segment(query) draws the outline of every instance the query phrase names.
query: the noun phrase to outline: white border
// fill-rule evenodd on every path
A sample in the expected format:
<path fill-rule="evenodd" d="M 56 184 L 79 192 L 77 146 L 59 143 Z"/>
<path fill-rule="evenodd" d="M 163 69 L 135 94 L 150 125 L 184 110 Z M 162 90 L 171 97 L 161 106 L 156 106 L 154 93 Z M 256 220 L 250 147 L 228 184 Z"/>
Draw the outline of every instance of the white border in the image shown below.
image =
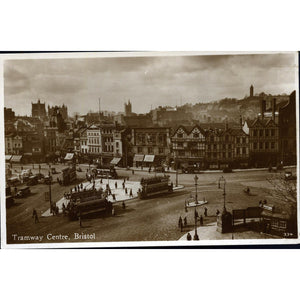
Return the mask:
<path fill-rule="evenodd" d="M 299 215 L 299 193 L 297 191 L 298 209 L 298 239 L 276 239 L 226 240 L 211 240 L 189 241 L 177 241 L 121 242 L 107 242 L 55 243 L 27 244 L 6 244 L 6 216 L 5 201 L 2 201 L 5 197 L 5 189 L 1 187 L 1 248 L 91 248 L 98 247 L 102 248 L 113 247 L 142 247 L 195 246 L 248 245 L 280 245 L 285 244 L 287 245 L 298 244 L 300 240 L 299 235 L 300 228 Z M 176 51 L 172 52 L 107 52 L 63 53 L 45 53 L 23 54 L 7 54 L 0 56 L 0 92 L 1 108 L 0 116 L 1 120 L 0 125 L 0 137 L 2 142 L 0 142 L 0 180 L 1 186 L 5 187 L 5 162 L 4 149 L 5 145 L 4 140 L 4 101 L 3 64 L 4 60 L 17 59 L 52 59 L 67 58 L 126 57 L 161 56 L 177 56 L 200 55 L 212 55 L 261 54 L 290 53 L 295 53 L 295 51 L 281 52 L 283 51 L 253 51 L 249 52 L 245 51 L 219 52 L 189 52 Z M 296 115 L 297 121 L 297 154 L 299 151 L 299 75 L 299 68 L 298 53 L 295 57 L 295 71 L 297 82 L 295 83 L 296 89 L 296 103 L 297 111 Z M 300 174 L 299 169 L 299 155 L 297 155 L 297 165 L 298 179 Z M 297 188 L 299 192 L 299 180 L 297 181 Z"/>

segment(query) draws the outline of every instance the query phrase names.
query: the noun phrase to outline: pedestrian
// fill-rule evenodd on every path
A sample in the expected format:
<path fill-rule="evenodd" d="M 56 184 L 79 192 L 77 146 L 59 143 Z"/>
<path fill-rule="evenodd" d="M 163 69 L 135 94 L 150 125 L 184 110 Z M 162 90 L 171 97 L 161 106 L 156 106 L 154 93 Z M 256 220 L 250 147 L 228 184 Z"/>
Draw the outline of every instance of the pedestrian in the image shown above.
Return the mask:
<path fill-rule="evenodd" d="M 182 225 L 182 220 L 181 216 L 179 218 L 178 225 L 179 229 Z"/>
<path fill-rule="evenodd" d="M 132 187 L 130 190 L 130 197 L 133 197 Z"/>
<path fill-rule="evenodd" d="M 260 199 L 259 203 L 259 207 L 262 207 L 262 201 Z"/>
<path fill-rule="evenodd" d="M 125 209 L 126 207 L 124 200 L 122 203 L 122 208 Z"/>
<path fill-rule="evenodd" d="M 39 221 L 38 217 L 37 212 L 34 207 L 33 211 L 33 215 L 32 216 L 34 219 L 35 223 L 38 223 Z"/>
<path fill-rule="evenodd" d="M 112 197 L 115 202 L 116 200 L 115 194 L 112 194 Z"/>
<path fill-rule="evenodd" d="M 203 226 L 203 218 L 201 214 L 200 219 L 200 226 Z"/>
<path fill-rule="evenodd" d="M 115 189 L 117 189 L 117 180 L 115 183 Z"/>
<path fill-rule="evenodd" d="M 83 183 L 81 183 L 81 189 L 83 189 Z"/>
<path fill-rule="evenodd" d="M 81 229 L 82 227 L 82 223 L 81 212 L 79 215 L 79 223 Z"/>
<path fill-rule="evenodd" d="M 204 209 L 204 216 L 207 217 L 207 212 L 208 210 L 206 206 Z"/>
<path fill-rule="evenodd" d="M 101 177 L 100 181 L 101 185 L 103 183 L 102 179 Z"/>
<path fill-rule="evenodd" d="M 184 220 L 184 225 L 186 228 L 187 224 L 187 217 L 185 217 Z"/>
<path fill-rule="evenodd" d="M 267 200 L 264 200 L 263 203 L 265 206 L 267 204 Z"/>
<path fill-rule="evenodd" d="M 122 185 L 123 189 L 125 189 L 125 182 L 123 182 Z"/>
<path fill-rule="evenodd" d="M 189 232 L 187 235 L 187 240 L 189 240 L 189 242 L 192 238 L 191 234 Z"/>
<path fill-rule="evenodd" d="M 220 212 L 217 208 L 216 214 L 217 216 L 221 213 Z"/>
<path fill-rule="evenodd" d="M 125 193 L 127 196 L 127 188 L 125 188 Z"/>
<path fill-rule="evenodd" d="M 64 202 L 62 205 L 63 216 L 67 215 L 66 214 L 66 208 Z"/>
<path fill-rule="evenodd" d="M 132 175 L 134 175 L 134 169 L 132 169 Z"/>

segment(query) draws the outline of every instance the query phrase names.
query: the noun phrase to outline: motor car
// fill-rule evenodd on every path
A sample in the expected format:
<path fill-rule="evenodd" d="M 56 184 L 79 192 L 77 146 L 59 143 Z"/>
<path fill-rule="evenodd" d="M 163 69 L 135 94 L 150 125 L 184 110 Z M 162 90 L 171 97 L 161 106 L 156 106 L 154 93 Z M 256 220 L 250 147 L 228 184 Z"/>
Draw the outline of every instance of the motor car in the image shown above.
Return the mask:
<path fill-rule="evenodd" d="M 20 189 L 19 190 L 16 195 L 17 198 L 22 198 L 27 196 L 30 195 L 31 192 L 29 187 L 24 187 Z"/>
<path fill-rule="evenodd" d="M 227 167 L 223 169 L 223 173 L 231 173 L 232 171 L 232 169 L 228 167 Z"/>
<path fill-rule="evenodd" d="M 30 176 L 26 183 L 28 185 L 26 186 L 30 186 L 38 184 L 38 176 L 36 175 L 32 175 L 34 176 Z"/>

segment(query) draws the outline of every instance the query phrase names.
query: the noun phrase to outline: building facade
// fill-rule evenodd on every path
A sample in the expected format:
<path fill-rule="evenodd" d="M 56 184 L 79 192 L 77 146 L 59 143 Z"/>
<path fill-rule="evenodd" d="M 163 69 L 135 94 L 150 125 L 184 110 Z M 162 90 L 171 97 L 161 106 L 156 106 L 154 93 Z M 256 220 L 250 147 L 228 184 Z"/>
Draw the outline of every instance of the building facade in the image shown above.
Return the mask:
<path fill-rule="evenodd" d="M 251 166 L 257 167 L 261 167 L 276 166 L 280 162 L 279 143 L 279 127 L 276 122 L 275 109 L 275 105 L 274 101 L 273 103 L 272 115 L 267 115 L 265 110 L 266 106 L 266 101 L 261 99 L 261 112 L 259 116 L 249 125 L 250 145 L 250 162 Z"/>
<path fill-rule="evenodd" d="M 171 143 L 170 136 L 170 128 L 164 127 L 147 127 L 143 128 L 131 128 L 131 152 L 134 156 L 133 161 L 137 167 L 142 165 L 146 166 L 153 165 L 160 165 L 164 163 L 168 164 L 170 157 L 171 152 L 170 147 Z M 140 159 L 143 157 L 143 160 Z"/>
<path fill-rule="evenodd" d="M 185 164 L 192 165 L 196 165 L 200 168 L 205 168 L 205 163 L 206 141 L 205 132 L 200 126 L 196 125 L 194 126 L 179 126 L 174 132 L 171 139 L 172 145 L 173 158 L 175 162 L 177 168 Z"/>

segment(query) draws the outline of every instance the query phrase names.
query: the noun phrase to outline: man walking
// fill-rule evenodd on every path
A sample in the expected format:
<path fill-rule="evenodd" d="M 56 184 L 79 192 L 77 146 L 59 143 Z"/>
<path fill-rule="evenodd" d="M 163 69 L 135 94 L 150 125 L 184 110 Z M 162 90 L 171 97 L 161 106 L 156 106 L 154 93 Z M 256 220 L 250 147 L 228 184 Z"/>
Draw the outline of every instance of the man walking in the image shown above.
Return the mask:
<path fill-rule="evenodd" d="M 206 206 L 204 209 L 204 216 L 207 217 L 207 212 L 208 210 Z"/>
<path fill-rule="evenodd" d="M 34 207 L 33 211 L 33 215 L 32 216 L 34 219 L 35 223 L 38 223 L 39 221 L 38 217 L 37 212 Z"/>

